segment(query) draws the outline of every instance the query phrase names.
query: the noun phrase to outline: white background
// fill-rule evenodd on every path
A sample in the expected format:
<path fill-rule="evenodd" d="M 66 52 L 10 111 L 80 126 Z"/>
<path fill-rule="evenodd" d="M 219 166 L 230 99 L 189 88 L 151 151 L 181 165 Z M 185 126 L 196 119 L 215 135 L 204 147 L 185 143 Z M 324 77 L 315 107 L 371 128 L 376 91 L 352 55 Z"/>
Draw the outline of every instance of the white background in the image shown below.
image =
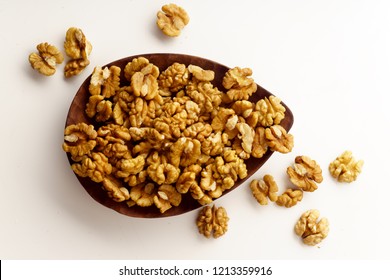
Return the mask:
<path fill-rule="evenodd" d="M 156 13 L 166 1 L 99 1 L 0 0 L 1 81 L 0 194 L 0 259 L 298 259 L 353 259 L 388 259 L 390 248 L 390 226 L 388 221 L 390 189 L 389 178 L 389 115 L 386 102 L 390 93 L 390 6 L 386 0 L 324 1 L 299 0 L 253 1 L 175 1 L 190 14 L 190 22 L 178 38 L 164 37 L 155 25 Z M 160 219 L 138 219 L 121 215 L 96 203 L 83 189 L 70 169 L 66 156 L 61 147 L 65 120 L 69 106 L 78 88 L 96 65 L 102 65 L 126 56 L 152 52 L 183 53 L 205 57 L 229 66 L 251 67 L 256 82 L 283 100 L 293 112 L 295 120 L 291 133 L 295 136 L 295 147 L 289 155 L 276 154 L 253 176 L 259 178 L 268 173 L 274 175 L 282 191 L 290 186 L 285 171 L 297 155 L 307 155 L 316 160 L 323 169 L 324 181 L 314 193 L 305 193 L 304 200 L 289 210 L 275 205 L 261 206 L 252 198 L 247 183 L 217 201 L 216 205 L 225 207 L 230 217 L 228 233 L 219 239 L 207 239 L 198 234 L 195 222 L 197 211 L 175 217 Z M 72 26 L 81 28 L 93 46 L 90 65 L 81 75 L 68 79 L 63 78 L 63 63 L 53 77 L 45 77 L 32 70 L 27 58 L 39 43 L 47 41 L 62 48 L 66 30 Z M 307 247 L 294 235 L 293 227 L 302 212 L 316 207 L 330 222 L 330 234 L 319 246 Z M 328 164 L 346 149 L 352 150 L 356 158 L 365 160 L 362 173 L 353 184 L 339 184 L 328 174 Z"/>

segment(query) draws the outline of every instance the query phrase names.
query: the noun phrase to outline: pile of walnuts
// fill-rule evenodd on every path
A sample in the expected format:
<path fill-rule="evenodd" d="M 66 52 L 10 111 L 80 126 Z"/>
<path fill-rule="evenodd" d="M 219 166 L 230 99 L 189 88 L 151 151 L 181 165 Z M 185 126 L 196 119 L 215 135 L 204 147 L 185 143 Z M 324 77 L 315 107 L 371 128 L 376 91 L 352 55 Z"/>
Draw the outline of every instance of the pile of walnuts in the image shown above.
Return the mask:
<path fill-rule="evenodd" d="M 183 195 L 188 193 L 202 205 L 208 204 L 234 186 L 236 181 L 247 177 L 247 169 L 245 160 L 251 157 L 261 158 L 268 149 L 285 153 L 293 148 L 293 137 L 279 124 L 284 117 L 285 109 L 278 98 L 274 96 L 266 97 L 254 103 L 248 100 L 257 89 L 257 85 L 251 77 L 252 71 L 248 68 L 243 69 L 236 67 L 227 71 L 222 82 L 226 92 L 220 90 L 212 84 L 215 75 L 213 71 L 204 69 L 196 65 L 185 65 L 177 62 L 162 70 L 142 56 L 130 61 L 123 69 L 116 66 L 102 68 L 95 67 L 90 80 L 89 91 L 90 95 L 85 111 L 95 126 L 84 123 L 73 124 L 66 127 L 63 146 L 63 150 L 71 154 L 73 172 L 82 177 L 88 177 L 95 182 L 100 183 L 102 187 L 113 200 L 143 207 L 156 206 L 162 214 L 169 209 L 180 204 Z"/>

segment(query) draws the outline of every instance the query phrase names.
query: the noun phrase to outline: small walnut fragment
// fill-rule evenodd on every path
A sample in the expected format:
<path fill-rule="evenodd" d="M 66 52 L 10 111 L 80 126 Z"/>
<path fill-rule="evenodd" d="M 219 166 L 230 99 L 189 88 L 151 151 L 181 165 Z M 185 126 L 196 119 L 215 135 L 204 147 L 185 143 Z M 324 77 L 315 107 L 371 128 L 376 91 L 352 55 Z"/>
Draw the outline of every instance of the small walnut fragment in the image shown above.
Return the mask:
<path fill-rule="evenodd" d="M 295 163 L 293 167 L 287 167 L 287 173 L 289 177 L 291 182 L 296 186 L 304 191 L 312 192 L 316 190 L 318 187 L 316 183 L 321 183 L 323 179 L 322 175 L 322 171 L 320 167 L 317 162 L 306 156 L 297 156 L 295 159 Z"/>
<path fill-rule="evenodd" d="M 355 160 L 351 151 L 345 151 L 332 162 L 331 162 L 329 166 L 329 170 L 330 174 L 340 182 L 346 182 L 350 183 L 356 180 L 358 175 L 361 173 L 364 162 L 363 160 L 358 160 L 360 161 Z"/>
<path fill-rule="evenodd" d="M 229 219 L 226 210 L 222 207 L 217 208 L 214 204 L 213 207 L 207 206 L 203 207 L 199 213 L 196 223 L 200 234 L 202 234 L 208 238 L 212 236 L 216 239 L 226 233 L 228 229 L 228 223 Z"/>
<path fill-rule="evenodd" d="M 29 61 L 32 68 L 38 71 L 42 74 L 48 76 L 53 75 L 56 71 L 56 65 L 62 63 L 64 59 L 63 55 L 58 49 L 58 48 L 46 42 L 37 45 L 38 53 L 31 53 L 29 56 Z"/>
<path fill-rule="evenodd" d="M 88 60 L 90 54 L 92 50 L 92 46 L 90 42 L 86 38 L 83 32 L 80 28 L 72 27 L 67 30 L 64 44 L 64 48 L 66 53 L 71 59 L 65 66 L 64 73 L 65 77 L 69 77 L 77 75 L 83 71 L 90 63 L 89 58 Z"/>
<path fill-rule="evenodd" d="M 320 243 L 324 239 L 328 236 L 329 230 L 329 221 L 325 218 L 320 219 L 317 223 L 320 216 L 320 212 L 316 209 L 312 209 L 307 211 L 302 214 L 300 218 L 297 222 L 294 229 L 296 234 L 302 238 L 303 242 L 307 245 L 314 246 Z"/>
<path fill-rule="evenodd" d="M 180 35 L 181 31 L 189 22 L 189 17 L 187 13 L 183 8 L 178 6 L 175 4 L 169 4 L 162 6 L 161 11 L 158 11 L 157 16 L 157 25 L 165 35 L 172 37 L 176 37 Z"/>
<path fill-rule="evenodd" d="M 275 202 L 278 198 L 277 191 L 278 193 L 278 187 L 273 177 L 272 176 L 268 174 L 264 176 L 262 180 L 253 180 L 250 184 L 250 188 L 252 192 L 253 195 L 259 203 L 259 204 L 263 205 L 267 205 L 268 203 L 268 199 L 273 202 Z"/>
<path fill-rule="evenodd" d="M 296 205 L 296 204 L 302 200 L 303 196 L 303 191 L 299 189 L 294 189 L 288 188 L 283 194 L 277 197 L 276 204 L 280 206 L 285 206 L 283 207 L 289 208 Z"/>

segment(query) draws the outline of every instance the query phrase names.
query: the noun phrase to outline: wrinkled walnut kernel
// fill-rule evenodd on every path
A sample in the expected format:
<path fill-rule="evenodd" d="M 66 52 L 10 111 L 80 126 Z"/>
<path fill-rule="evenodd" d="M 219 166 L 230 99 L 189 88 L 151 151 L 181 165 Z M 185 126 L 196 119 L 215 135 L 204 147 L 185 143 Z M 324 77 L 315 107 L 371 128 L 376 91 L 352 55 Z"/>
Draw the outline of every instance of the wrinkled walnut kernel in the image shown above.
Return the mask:
<path fill-rule="evenodd" d="M 38 53 L 31 53 L 29 56 L 29 60 L 31 67 L 39 72 L 44 75 L 49 76 L 53 75 L 56 71 L 56 65 L 62 63 L 64 59 L 63 55 L 58 49 L 58 48 L 45 42 L 37 45 Z"/>
<path fill-rule="evenodd" d="M 329 170 L 330 174 L 340 182 L 346 182 L 350 183 L 356 180 L 358 175 L 361 173 L 363 164 L 364 164 L 363 160 L 356 161 L 353 156 L 351 151 L 345 151 L 342 155 L 338 156 L 334 161 L 329 164 Z"/>
<path fill-rule="evenodd" d="M 262 180 L 253 180 L 250 184 L 250 188 L 252 192 L 253 195 L 259 203 L 259 204 L 263 205 L 267 205 L 268 203 L 268 199 L 273 202 L 275 202 L 278 198 L 277 191 L 278 193 L 278 187 L 273 177 L 272 176 L 268 174 L 264 176 Z"/>
<path fill-rule="evenodd" d="M 169 4 L 161 7 L 162 11 L 158 11 L 157 16 L 157 25 L 165 35 L 173 37 L 179 36 L 182 30 L 189 22 L 189 17 L 187 13 L 184 9 L 180 7 L 175 4 Z"/>
<path fill-rule="evenodd" d="M 303 196 L 303 191 L 298 189 L 294 190 L 295 189 L 288 188 L 283 194 L 279 196 L 278 197 L 276 201 L 277 205 L 287 207 L 285 208 L 289 208 L 296 205 L 296 204 L 302 200 Z"/>
<path fill-rule="evenodd" d="M 222 207 L 217 208 L 214 204 L 212 208 L 208 206 L 203 207 L 199 213 L 196 223 L 200 234 L 201 234 L 208 238 L 212 236 L 216 239 L 226 233 L 228 229 L 228 223 L 229 219 L 227 215 L 226 210 Z"/>
<path fill-rule="evenodd" d="M 300 218 L 297 222 L 294 228 L 296 234 L 301 237 L 304 243 L 311 246 L 314 246 L 320 243 L 324 239 L 328 236 L 329 230 L 329 223 L 327 219 L 323 218 L 317 222 L 319 218 L 320 214 L 318 210 L 313 209 L 307 211 L 302 214 Z"/>
<path fill-rule="evenodd" d="M 323 179 L 322 175 L 322 171 L 319 165 L 313 160 L 306 156 L 297 156 L 295 159 L 295 163 L 293 167 L 287 167 L 287 173 L 289 177 L 291 182 L 296 186 L 304 191 L 312 192 L 316 190 L 318 187 L 316 183 L 321 183 Z"/>

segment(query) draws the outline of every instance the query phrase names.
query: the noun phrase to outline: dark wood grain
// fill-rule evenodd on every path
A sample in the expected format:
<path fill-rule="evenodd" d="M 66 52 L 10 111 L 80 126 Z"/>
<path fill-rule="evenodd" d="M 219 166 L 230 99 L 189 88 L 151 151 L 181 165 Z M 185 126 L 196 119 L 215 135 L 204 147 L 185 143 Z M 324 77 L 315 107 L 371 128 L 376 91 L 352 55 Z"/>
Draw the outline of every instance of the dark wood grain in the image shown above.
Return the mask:
<path fill-rule="evenodd" d="M 188 194 L 183 195 L 182 203 L 177 207 L 173 207 L 162 215 L 156 207 L 141 207 L 137 206 L 129 207 L 124 202 L 120 203 L 114 201 L 108 197 L 105 191 L 101 188 L 100 184 L 95 183 L 88 178 L 83 178 L 76 175 L 83 188 L 88 192 L 91 197 L 101 204 L 122 214 L 133 217 L 148 218 L 167 217 L 182 214 L 199 208 L 201 205 Z M 222 86 L 222 79 L 224 75 L 229 68 L 219 63 L 199 57 L 182 54 L 172 54 L 157 53 L 153 54 L 143 54 L 127 57 L 110 63 L 104 66 L 116 65 L 122 69 L 134 58 L 142 56 L 148 59 L 150 62 L 159 67 L 160 71 L 164 70 L 170 65 L 175 62 L 179 62 L 188 66 L 189 64 L 198 65 L 204 69 L 213 70 L 215 73 L 215 78 L 213 84 L 222 91 L 224 90 Z M 76 123 L 83 122 L 90 124 L 95 124 L 85 115 L 85 107 L 89 97 L 88 87 L 90 82 L 91 74 L 82 84 L 76 94 L 71 104 L 66 120 L 65 126 Z M 241 185 L 257 171 L 271 156 L 273 152 L 269 151 L 260 159 L 252 158 L 245 161 L 248 171 L 248 176 L 244 179 L 237 181 L 233 188 L 224 192 L 223 196 Z M 286 109 L 285 117 L 281 124 L 288 132 L 292 126 L 294 119 L 291 111 L 284 102 L 283 104 Z M 258 84 L 257 90 L 252 96 L 250 101 L 255 102 L 260 99 L 273 95 Z M 125 81 L 122 70 L 122 75 L 121 80 Z M 68 155 L 69 162 L 72 163 L 70 156 Z"/>

